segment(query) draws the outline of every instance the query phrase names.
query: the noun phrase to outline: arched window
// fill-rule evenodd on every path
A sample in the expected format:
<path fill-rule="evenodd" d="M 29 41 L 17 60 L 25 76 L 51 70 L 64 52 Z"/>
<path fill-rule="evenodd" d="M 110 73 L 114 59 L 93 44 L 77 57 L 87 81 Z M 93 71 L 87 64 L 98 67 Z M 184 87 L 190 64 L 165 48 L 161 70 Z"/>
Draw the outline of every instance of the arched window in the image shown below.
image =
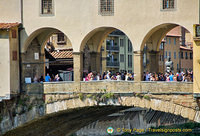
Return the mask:
<path fill-rule="evenodd" d="M 99 11 L 101 15 L 113 15 L 114 13 L 114 0 L 100 0 L 99 8 L 100 10 Z"/>
<path fill-rule="evenodd" d="M 175 0 L 163 0 L 163 9 L 174 9 L 175 7 Z"/>

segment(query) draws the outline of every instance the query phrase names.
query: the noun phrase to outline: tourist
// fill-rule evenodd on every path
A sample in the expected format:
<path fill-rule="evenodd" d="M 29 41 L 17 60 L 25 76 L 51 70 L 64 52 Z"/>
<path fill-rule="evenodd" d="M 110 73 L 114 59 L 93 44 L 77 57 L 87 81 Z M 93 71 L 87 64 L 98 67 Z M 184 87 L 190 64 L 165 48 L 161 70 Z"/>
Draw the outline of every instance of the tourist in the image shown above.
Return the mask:
<path fill-rule="evenodd" d="M 41 84 L 42 82 L 43 84 L 44 80 L 43 76 L 41 76 L 39 81 L 40 81 Z"/>
<path fill-rule="evenodd" d="M 47 75 L 45 77 L 45 82 L 50 82 L 51 79 L 48 72 Z"/>
<path fill-rule="evenodd" d="M 34 78 L 34 83 L 38 83 L 38 78 L 36 74 Z"/>
<path fill-rule="evenodd" d="M 171 71 L 169 78 L 171 82 L 172 80 L 173 82 L 173 78 L 174 76 Z"/>

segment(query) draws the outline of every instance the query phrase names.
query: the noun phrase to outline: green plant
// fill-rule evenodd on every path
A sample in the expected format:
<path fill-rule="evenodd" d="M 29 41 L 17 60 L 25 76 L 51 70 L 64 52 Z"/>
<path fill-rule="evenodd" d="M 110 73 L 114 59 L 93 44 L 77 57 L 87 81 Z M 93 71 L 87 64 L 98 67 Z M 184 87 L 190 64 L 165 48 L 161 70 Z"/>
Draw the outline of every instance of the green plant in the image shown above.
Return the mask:
<path fill-rule="evenodd" d="M 89 94 L 85 97 L 90 98 L 92 98 L 93 95 L 91 94 Z"/>
<path fill-rule="evenodd" d="M 48 99 L 47 103 L 51 103 L 53 100 L 52 96 Z"/>
<path fill-rule="evenodd" d="M 92 97 L 93 100 L 97 101 L 97 97 L 98 96 L 94 95 Z"/>
<path fill-rule="evenodd" d="M 80 100 L 83 101 L 84 100 L 84 96 L 83 93 L 79 93 L 78 95 Z"/>
<path fill-rule="evenodd" d="M 142 98 L 149 100 L 151 99 L 150 96 L 146 95 Z"/>
<path fill-rule="evenodd" d="M 135 96 L 141 98 L 143 97 L 140 93 L 136 93 Z"/>
<path fill-rule="evenodd" d="M 19 99 L 18 104 L 23 106 L 27 105 L 25 103 L 25 100 L 23 99 Z"/>
<path fill-rule="evenodd" d="M 105 96 L 106 98 L 110 99 L 114 97 L 114 94 L 110 92 L 111 93 L 106 93 Z"/>
<path fill-rule="evenodd" d="M 32 104 L 28 106 L 28 111 L 32 110 L 33 106 Z"/>
<path fill-rule="evenodd" d="M 106 89 L 104 89 L 104 93 L 106 93 Z"/>

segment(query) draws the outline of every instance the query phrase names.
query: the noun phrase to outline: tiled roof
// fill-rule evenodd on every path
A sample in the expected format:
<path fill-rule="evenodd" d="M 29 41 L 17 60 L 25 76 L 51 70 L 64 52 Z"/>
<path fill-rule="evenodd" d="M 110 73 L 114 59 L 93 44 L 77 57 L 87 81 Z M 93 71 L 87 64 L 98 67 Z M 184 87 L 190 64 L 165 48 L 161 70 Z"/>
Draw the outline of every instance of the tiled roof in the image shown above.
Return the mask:
<path fill-rule="evenodd" d="M 14 27 L 19 26 L 20 23 L 16 23 L 18 22 L 14 23 L 0 23 L 0 29 L 8 29 Z"/>
<path fill-rule="evenodd" d="M 166 36 L 170 36 L 181 37 L 181 26 L 178 26 L 174 28 L 166 34 Z"/>
<path fill-rule="evenodd" d="M 189 48 L 183 46 L 180 46 L 180 49 L 187 50 L 193 51 L 191 50 L 193 49 Z"/>
<path fill-rule="evenodd" d="M 55 59 L 72 59 L 73 57 L 72 53 L 73 55 L 73 49 L 71 48 L 67 49 L 59 50 L 56 50 L 50 53 Z"/>

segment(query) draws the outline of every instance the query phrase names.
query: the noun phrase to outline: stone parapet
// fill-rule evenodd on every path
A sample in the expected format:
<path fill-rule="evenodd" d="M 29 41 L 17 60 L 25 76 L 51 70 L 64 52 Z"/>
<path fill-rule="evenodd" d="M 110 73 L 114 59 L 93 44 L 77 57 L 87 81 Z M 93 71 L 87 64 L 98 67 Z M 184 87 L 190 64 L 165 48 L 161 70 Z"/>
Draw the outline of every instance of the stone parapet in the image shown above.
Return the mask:
<path fill-rule="evenodd" d="M 99 81 L 77 82 L 52 82 L 44 83 L 44 92 L 45 94 L 52 93 L 57 93 L 64 92 L 62 93 L 77 92 L 83 92 L 87 93 L 102 92 L 107 91 L 105 92 L 110 92 L 123 93 L 127 92 L 154 93 L 168 93 L 189 94 L 193 93 L 193 83 L 179 82 L 144 82 L 124 81 L 111 81 L 101 80 L 103 81 Z M 80 90 L 79 88 L 80 85 Z"/>

